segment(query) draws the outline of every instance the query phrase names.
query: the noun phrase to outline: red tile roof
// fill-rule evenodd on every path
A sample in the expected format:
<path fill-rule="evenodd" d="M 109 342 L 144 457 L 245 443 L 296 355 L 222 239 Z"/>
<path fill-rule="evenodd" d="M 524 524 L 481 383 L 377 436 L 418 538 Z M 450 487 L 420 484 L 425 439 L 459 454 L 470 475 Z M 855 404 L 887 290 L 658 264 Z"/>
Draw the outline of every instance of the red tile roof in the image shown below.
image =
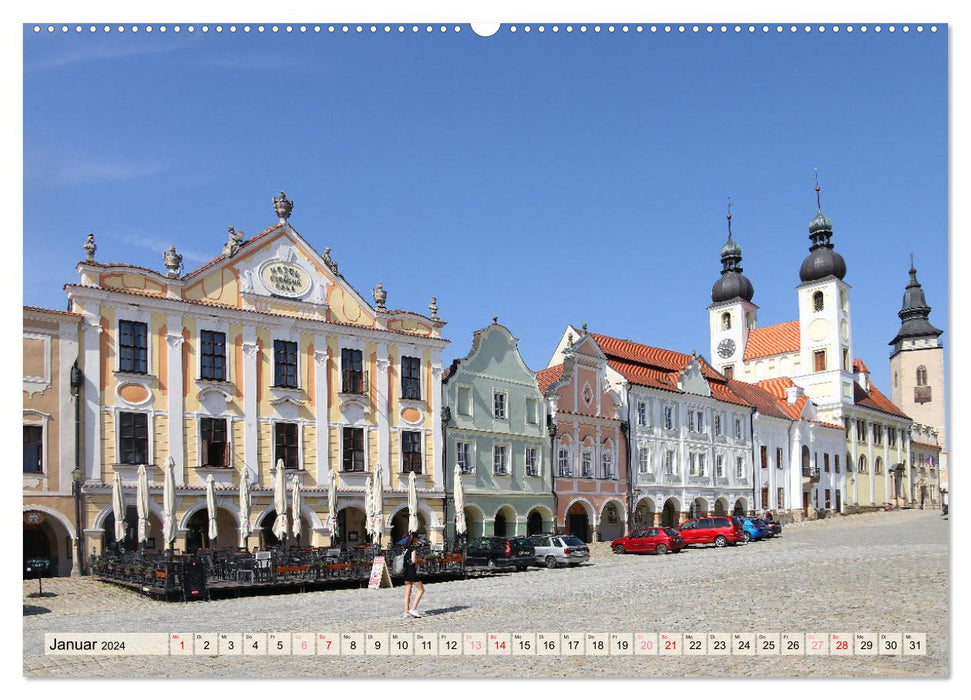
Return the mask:
<path fill-rule="evenodd" d="M 629 382 L 643 386 L 678 392 L 677 382 L 679 371 L 667 372 L 638 364 L 615 359 L 608 359 L 608 365 L 626 378 Z"/>
<path fill-rule="evenodd" d="M 747 360 L 760 358 L 798 351 L 800 347 L 800 328 L 799 321 L 797 320 L 751 330 L 746 345 L 743 360 Z"/>
<path fill-rule="evenodd" d="M 561 378 L 563 371 L 563 365 L 559 364 L 539 371 L 535 373 L 540 391 L 545 394 L 549 387 Z"/>
<path fill-rule="evenodd" d="M 629 361 L 663 370 L 681 372 L 692 359 L 692 355 L 638 343 L 629 340 L 616 338 L 591 332 L 591 336 L 599 345 L 606 356 Z M 721 377 L 707 362 L 702 361 L 702 373 L 707 379 Z"/>
<path fill-rule="evenodd" d="M 912 446 L 917 446 L 929 449 L 938 450 L 942 449 L 940 445 L 925 443 L 913 440 L 911 443 Z"/>
<path fill-rule="evenodd" d="M 826 422 L 816 420 L 812 420 L 812 422 L 822 427 L 843 431 L 845 432 L 845 426 Z"/>
<path fill-rule="evenodd" d="M 872 381 L 868 381 L 869 390 L 865 390 L 859 383 L 854 382 L 854 400 L 855 404 L 877 410 L 892 415 L 898 416 L 906 419 L 910 418 L 875 386 Z M 854 368 L 858 362 L 860 366 L 866 366 L 859 360 L 854 360 Z"/>
<path fill-rule="evenodd" d="M 74 312 L 65 311 L 49 309 L 24 305 L 22 309 L 26 312 L 42 313 L 46 314 L 63 315 L 80 318 L 84 315 Z"/>
<path fill-rule="evenodd" d="M 780 401 L 778 397 L 756 385 L 736 380 L 729 380 L 728 385 L 732 391 L 740 397 L 749 405 L 753 407 L 761 414 L 777 418 L 790 419 L 798 418 L 798 414 L 794 415 L 794 407 L 805 405 L 797 403 L 790 406 L 784 399 Z"/>
<path fill-rule="evenodd" d="M 869 370 L 861 359 L 858 358 L 853 360 L 853 371 L 856 373 L 863 373 L 870 374 Z"/>
<path fill-rule="evenodd" d="M 712 396 L 720 401 L 747 406 L 751 406 L 751 404 L 738 394 L 733 391 L 728 385 L 719 383 L 712 382 L 709 384 L 712 391 Z"/>

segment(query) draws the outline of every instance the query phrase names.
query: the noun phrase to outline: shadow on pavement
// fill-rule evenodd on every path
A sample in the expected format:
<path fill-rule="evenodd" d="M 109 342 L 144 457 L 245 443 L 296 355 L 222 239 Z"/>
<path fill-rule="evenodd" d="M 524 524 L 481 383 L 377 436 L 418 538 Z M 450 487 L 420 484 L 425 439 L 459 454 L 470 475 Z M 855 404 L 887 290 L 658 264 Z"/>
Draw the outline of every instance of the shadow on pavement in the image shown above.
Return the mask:
<path fill-rule="evenodd" d="M 23 615 L 26 616 L 34 615 L 43 614 L 51 612 L 50 609 L 38 606 L 26 605 L 26 603 L 23 607 Z"/>

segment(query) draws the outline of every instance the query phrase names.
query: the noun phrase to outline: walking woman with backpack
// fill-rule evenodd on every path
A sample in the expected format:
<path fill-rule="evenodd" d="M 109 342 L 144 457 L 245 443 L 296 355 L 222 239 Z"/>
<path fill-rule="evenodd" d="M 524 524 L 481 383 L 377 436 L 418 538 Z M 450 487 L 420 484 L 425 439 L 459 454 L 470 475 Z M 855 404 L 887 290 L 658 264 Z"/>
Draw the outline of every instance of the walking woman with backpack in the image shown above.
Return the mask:
<path fill-rule="evenodd" d="M 409 531 L 405 544 L 404 558 L 405 606 L 404 616 L 419 618 L 423 616 L 417 609 L 424 592 L 424 587 L 417 570 L 418 557 L 417 552 L 419 541 L 416 533 Z M 416 590 L 416 596 L 412 605 L 411 599 L 413 586 Z"/>

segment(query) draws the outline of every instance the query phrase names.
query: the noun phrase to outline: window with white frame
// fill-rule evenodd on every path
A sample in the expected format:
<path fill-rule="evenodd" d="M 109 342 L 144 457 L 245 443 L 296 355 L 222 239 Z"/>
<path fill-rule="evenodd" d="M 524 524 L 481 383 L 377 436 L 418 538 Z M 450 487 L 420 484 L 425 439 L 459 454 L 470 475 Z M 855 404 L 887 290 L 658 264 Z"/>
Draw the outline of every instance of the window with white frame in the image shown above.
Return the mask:
<path fill-rule="evenodd" d="M 605 448 L 602 453 L 602 478 L 611 479 L 615 477 L 613 466 L 613 450 L 609 448 Z"/>
<path fill-rule="evenodd" d="M 118 414 L 119 426 L 119 463 L 123 464 L 140 465 L 149 463 L 149 446 L 148 413 L 134 413 L 122 412 Z"/>
<path fill-rule="evenodd" d="M 472 458 L 472 447 L 470 442 L 456 442 L 456 460 L 462 473 L 471 473 L 474 469 Z"/>
<path fill-rule="evenodd" d="M 650 448 L 646 445 L 640 445 L 638 448 L 638 471 L 642 474 L 647 474 L 651 472 L 650 465 Z"/>
<path fill-rule="evenodd" d="M 581 457 L 581 472 L 580 476 L 584 478 L 593 478 L 593 456 L 591 450 L 583 450 Z"/>
<path fill-rule="evenodd" d="M 209 380 L 226 381 L 226 334 L 218 331 L 202 330 L 200 334 L 200 378 Z"/>
<path fill-rule="evenodd" d="M 704 432 L 705 428 L 704 427 L 704 415 L 703 411 L 696 411 L 696 424 L 698 432 Z"/>
<path fill-rule="evenodd" d="M 558 475 L 562 477 L 567 477 L 572 476 L 572 468 L 570 456 L 570 449 L 562 447 L 558 449 L 557 466 Z"/>
<path fill-rule="evenodd" d="M 671 406 L 664 406 L 664 429 L 673 429 L 673 410 Z"/>
<path fill-rule="evenodd" d="M 457 392 L 457 407 L 459 415 L 470 416 L 472 415 L 472 410 L 471 391 L 469 387 L 458 387 Z"/>
<path fill-rule="evenodd" d="M 722 430 L 721 415 L 716 412 L 713 416 L 713 421 L 714 433 L 717 437 L 722 435 Z"/>
<path fill-rule="evenodd" d="M 637 403 L 637 422 L 638 426 L 643 427 L 647 426 L 647 406 L 645 402 L 642 401 Z"/>
<path fill-rule="evenodd" d="M 43 426 L 34 424 L 23 424 L 23 473 L 43 473 L 44 469 L 43 460 Z"/>
<path fill-rule="evenodd" d="M 539 476 L 539 472 L 538 449 L 534 447 L 526 447 L 525 452 L 525 463 L 526 475 L 534 477 Z"/>
<path fill-rule="evenodd" d="M 301 469 L 299 457 L 300 425 L 296 423 L 275 422 L 274 427 L 274 434 L 275 454 L 274 467 L 278 460 L 283 460 L 285 469 Z"/>
<path fill-rule="evenodd" d="M 703 453 L 698 453 L 698 472 L 699 476 L 706 476 L 706 455 Z"/>
<path fill-rule="evenodd" d="M 783 469 L 783 464 L 784 460 L 783 453 L 783 449 L 779 446 L 776 451 L 776 469 Z"/>
<path fill-rule="evenodd" d="M 694 411 L 689 410 L 687 413 L 688 425 L 688 429 L 691 433 L 695 431 L 695 415 Z"/>
<path fill-rule="evenodd" d="M 693 452 L 689 452 L 689 476 L 698 476 L 699 474 L 697 464 L 697 455 Z"/>
<path fill-rule="evenodd" d="M 506 420 L 507 416 L 507 395 L 505 392 L 493 391 L 493 398 L 494 418 Z"/>
<path fill-rule="evenodd" d="M 670 475 L 676 474 L 677 469 L 676 458 L 676 454 L 674 450 L 665 450 L 664 462 L 665 474 Z"/>
<path fill-rule="evenodd" d="M 494 475 L 507 475 L 509 466 L 508 463 L 508 453 L 509 449 L 507 445 L 494 445 Z"/>
<path fill-rule="evenodd" d="M 736 417 L 734 421 L 735 437 L 737 439 L 742 439 L 742 427 L 741 420 Z"/>
<path fill-rule="evenodd" d="M 416 357 L 401 356 L 401 398 L 406 399 L 421 400 L 421 359 Z"/>
<path fill-rule="evenodd" d="M 342 433 L 342 470 L 350 472 L 363 472 L 365 468 L 365 437 L 363 428 L 349 427 L 344 427 Z"/>
<path fill-rule="evenodd" d="M 225 467 L 230 465 L 229 444 L 227 432 L 227 420 L 222 418 L 213 418 L 201 417 L 199 423 L 201 448 L 201 462 L 202 466 Z"/>
<path fill-rule="evenodd" d="M 535 398 L 527 398 L 525 402 L 526 424 L 538 424 L 537 402 Z"/>
<path fill-rule="evenodd" d="M 418 474 L 422 474 L 422 451 L 421 447 L 422 435 L 421 431 L 401 431 L 402 457 L 402 472 L 413 472 Z"/>
<path fill-rule="evenodd" d="M 719 454 L 720 455 L 716 455 L 715 462 L 716 478 L 724 478 L 725 475 L 724 470 L 724 456 Z"/>
<path fill-rule="evenodd" d="M 740 456 L 736 458 L 736 474 L 737 478 L 742 479 L 744 478 L 744 458 Z"/>
<path fill-rule="evenodd" d="M 120 319 L 119 324 L 118 353 L 118 369 L 123 372 L 129 372 L 143 374 L 148 372 L 148 328 L 147 323 Z"/>

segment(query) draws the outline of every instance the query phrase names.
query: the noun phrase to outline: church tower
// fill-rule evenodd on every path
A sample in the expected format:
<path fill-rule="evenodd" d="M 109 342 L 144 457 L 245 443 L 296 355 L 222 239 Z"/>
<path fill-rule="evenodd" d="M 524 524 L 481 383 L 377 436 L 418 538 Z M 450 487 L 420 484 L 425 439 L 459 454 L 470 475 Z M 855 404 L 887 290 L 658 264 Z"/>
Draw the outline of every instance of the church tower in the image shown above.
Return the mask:
<path fill-rule="evenodd" d="M 854 403 L 852 337 L 849 298 L 850 287 L 844 280 L 847 270 L 843 257 L 834 250 L 832 221 L 821 212 L 820 189 L 818 181 L 815 188 L 817 200 L 817 216 L 809 223 L 809 235 L 812 245 L 800 268 L 801 284 L 796 287 L 798 298 L 800 345 L 800 376 L 793 378 L 820 407 L 838 408 L 841 403 Z"/>
<path fill-rule="evenodd" d="M 711 291 L 712 305 L 708 307 L 710 319 L 710 363 L 729 378 L 742 377 L 742 361 L 749 333 L 756 325 L 758 307 L 751 302 L 754 295 L 754 289 L 750 281 L 741 272 L 742 249 L 733 239 L 731 224 L 732 219 L 731 208 L 729 203 L 728 222 L 728 240 L 720 251 L 722 266 L 721 276 L 715 283 Z"/>
<path fill-rule="evenodd" d="M 912 260 L 909 272 L 910 278 L 904 293 L 902 307 L 898 314 L 902 323 L 897 335 L 889 344 L 893 347 L 890 362 L 893 402 L 902 409 L 918 423 L 936 428 L 940 444 L 946 447 L 945 432 L 945 372 L 943 350 L 939 337 L 943 332 L 930 324 L 928 320 L 931 309 L 927 303 Z"/>

